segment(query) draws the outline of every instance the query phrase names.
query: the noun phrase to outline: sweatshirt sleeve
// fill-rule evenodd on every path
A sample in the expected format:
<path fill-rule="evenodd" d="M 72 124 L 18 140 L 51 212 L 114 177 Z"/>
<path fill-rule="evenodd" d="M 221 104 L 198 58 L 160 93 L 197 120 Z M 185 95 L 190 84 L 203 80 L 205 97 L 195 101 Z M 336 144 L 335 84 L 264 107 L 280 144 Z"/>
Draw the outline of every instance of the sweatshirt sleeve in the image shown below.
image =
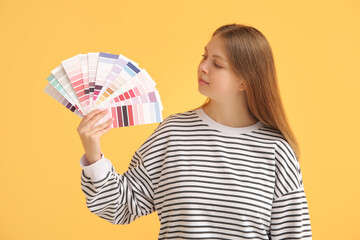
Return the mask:
<path fill-rule="evenodd" d="M 102 154 L 101 159 L 94 163 L 89 165 L 84 153 L 80 160 L 80 166 L 82 167 L 81 176 L 81 188 L 85 196 L 87 208 L 96 215 L 108 221 L 113 224 L 128 224 L 141 216 L 149 214 L 155 211 L 152 184 L 146 169 L 144 166 L 141 156 L 137 149 L 133 156 L 128 170 L 122 174 L 116 172 L 110 160 Z"/>
<path fill-rule="evenodd" d="M 293 150 L 290 145 L 286 140 L 283 140 L 278 143 L 275 152 L 275 183 L 274 196 L 271 214 L 271 221 L 270 232 L 272 240 L 307 239 L 312 239 L 312 234 L 308 206 L 304 189 L 300 167 L 299 163 Z"/>

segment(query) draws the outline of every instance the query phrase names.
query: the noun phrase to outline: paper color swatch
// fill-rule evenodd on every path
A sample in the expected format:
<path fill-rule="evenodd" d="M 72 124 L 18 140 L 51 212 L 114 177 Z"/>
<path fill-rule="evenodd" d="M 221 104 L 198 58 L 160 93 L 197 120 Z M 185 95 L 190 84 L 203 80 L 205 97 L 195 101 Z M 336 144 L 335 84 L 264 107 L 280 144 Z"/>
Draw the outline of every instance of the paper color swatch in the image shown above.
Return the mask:
<path fill-rule="evenodd" d="M 90 112 L 96 109 L 109 109 L 108 113 L 93 126 L 95 127 L 113 118 L 112 128 L 154 123 L 163 121 L 162 112 L 163 108 L 159 93 L 155 87 L 156 83 L 152 79 L 145 69 L 141 69 L 137 63 L 120 54 L 120 55 L 101 52 L 93 52 L 95 53 L 80 54 L 62 61 L 60 65 L 53 69 L 47 79 L 49 83 L 44 90 L 45 92 L 78 116 L 82 118 Z"/>

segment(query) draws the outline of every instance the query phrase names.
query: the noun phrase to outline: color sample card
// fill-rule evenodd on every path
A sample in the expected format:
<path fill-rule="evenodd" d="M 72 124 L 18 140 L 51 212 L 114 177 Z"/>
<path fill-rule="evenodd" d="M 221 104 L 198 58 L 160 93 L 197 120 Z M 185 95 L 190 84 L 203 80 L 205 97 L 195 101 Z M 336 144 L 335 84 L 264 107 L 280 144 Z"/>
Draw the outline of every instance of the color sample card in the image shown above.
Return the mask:
<path fill-rule="evenodd" d="M 138 65 L 137 63 L 131 60 L 120 54 L 118 58 L 112 68 L 98 96 L 97 100 L 97 104 L 102 101 L 110 95 L 111 95 L 110 92 L 112 90 L 111 94 L 114 90 L 108 87 L 114 83 L 114 81 L 123 69 L 125 65 L 129 62 L 136 66 Z M 101 95 L 103 95 L 106 90 L 108 92 L 103 96 Z"/>
<path fill-rule="evenodd" d="M 88 58 L 87 54 L 81 54 L 80 57 L 80 61 L 82 74 L 84 87 L 85 97 L 85 104 L 86 108 L 85 111 L 88 112 L 89 112 L 90 108 L 89 89 L 88 63 Z"/>
<path fill-rule="evenodd" d="M 78 110 L 62 95 L 57 91 L 57 89 L 50 84 L 49 84 L 45 87 L 44 91 L 60 103 L 72 112 L 73 112 L 77 115 L 81 117 L 83 117 L 82 116 Z"/>
<path fill-rule="evenodd" d="M 78 116 L 82 118 L 90 112 L 96 109 L 109 109 L 108 113 L 94 125 L 94 127 L 102 124 L 110 119 L 114 119 L 111 128 L 131 126 L 154 123 L 163 121 L 162 113 L 163 107 L 159 93 L 155 87 L 156 84 L 145 69 L 139 67 L 137 62 L 133 61 L 121 54 L 113 54 L 101 52 L 91 52 L 93 53 L 80 54 L 62 61 L 60 65 L 52 70 L 50 75 L 47 78 L 48 84 L 44 90 L 49 95 Z"/>
<path fill-rule="evenodd" d="M 96 76 L 98 61 L 99 56 L 99 52 L 95 52 L 93 53 L 88 53 L 88 62 L 89 80 L 89 96 L 90 106 L 92 106 L 94 89 L 95 89 Z"/>
<path fill-rule="evenodd" d="M 70 81 L 62 65 L 59 65 L 59 66 L 52 70 L 51 72 L 52 74 L 57 80 L 70 97 L 73 102 L 76 104 L 74 105 L 82 115 L 84 115 L 84 111 L 81 106 L 79 101 L 74 90 L 73 89 Z"/>
<path fill-rule="evenodd" d="M 67 59 L 63 61 L 62 62 L 63 67 L 69 79 L 78 99 L 81 105 L 82 109 L 84 109 L 84 110 L 86 114 L 86 98 L 84 88 L 81 65 L 80 60 L 80 54 L 68 59 Z"/>

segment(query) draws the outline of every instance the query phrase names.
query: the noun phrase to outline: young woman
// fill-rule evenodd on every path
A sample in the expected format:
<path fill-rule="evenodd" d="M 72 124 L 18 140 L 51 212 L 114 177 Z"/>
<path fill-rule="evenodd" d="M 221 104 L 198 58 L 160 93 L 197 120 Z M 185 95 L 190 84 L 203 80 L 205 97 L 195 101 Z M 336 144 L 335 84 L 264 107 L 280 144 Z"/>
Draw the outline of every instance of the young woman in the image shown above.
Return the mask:
<path fill-rule="evenodd" d="M 84 117 L 80 123 L 78 130 L 85 152 L 79 161 L 82 168 L 81 179 L 81 187 L 86 197 L 86 204 L 91 212 L 113 224 L 128 224 L 141 216 L 157 211 L 161 224 L 158 239 L 312 239 L 312 235 L 308 208 L 299 163 L 299 148 L 287 121 L 280 98 L 272 52 L 268 42 L 262 33 L 253 27 L 237 24 L 229 24 L 217 28 L 204 50 L 204 54 L 198 68 L 198 91 L 209 98 L 201 107 L 184 112 L 170 115 L 162 121 L 144 143 L 135 151 L 127 171 L 122 174 L 116 172 L 110 160 L 105 157 L 100 148 L 100 137 L 111 128 L 111 121 L 92 128 L 97 121 L 103 117 L 106 111 L 95 110 Z"/>

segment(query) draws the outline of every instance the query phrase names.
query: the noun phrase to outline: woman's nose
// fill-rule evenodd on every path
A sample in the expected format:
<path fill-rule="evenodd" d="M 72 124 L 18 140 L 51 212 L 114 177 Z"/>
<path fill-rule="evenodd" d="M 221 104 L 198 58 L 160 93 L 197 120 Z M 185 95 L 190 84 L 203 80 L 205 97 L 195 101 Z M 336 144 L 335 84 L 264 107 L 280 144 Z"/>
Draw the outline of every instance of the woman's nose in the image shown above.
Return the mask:
<path fill-rule="evenodd" d="M 204 73 L 207 73 L 208 72 L 207 68 L 206 63 L 207 62 L 203 61 L 199 64 L 199 70 Z"/>

